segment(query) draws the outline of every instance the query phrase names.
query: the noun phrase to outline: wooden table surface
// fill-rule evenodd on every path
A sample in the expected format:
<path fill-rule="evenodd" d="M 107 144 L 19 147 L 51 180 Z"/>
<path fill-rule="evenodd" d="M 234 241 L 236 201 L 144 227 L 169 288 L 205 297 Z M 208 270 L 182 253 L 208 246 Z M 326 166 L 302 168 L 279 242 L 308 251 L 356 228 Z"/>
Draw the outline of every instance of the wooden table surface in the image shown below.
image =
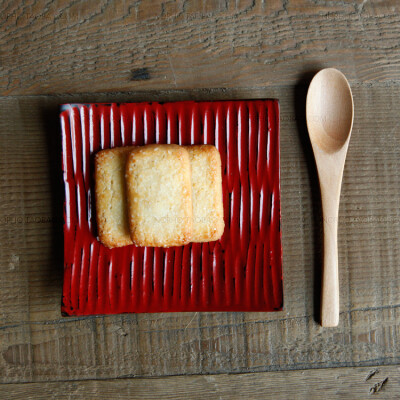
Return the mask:
<path fill-rule="evenodd" d="M 400 3 L 394 0 L 342 2 L 328 1 L 217 1 L 90 1 L 0 0 L 0 273 L 0 398 L 9 399 L 118 399 L 229 398 L 272 399 L 369 398 L 371 391 L 382 398 L 400 398 Z M 182 313 L 125 315 L 64 318 L 60 315 L 63 255 L 62 214 L 63 193 L 60 154 L 59 104 L 72 102 L 152 101 L 244 99 L 279 98 L 281 107 L 281 182 L 284 288 L 284 311 L 275 313 Z M 339 220 L 340 326 L 323 330 L 317 322 L 321 255 L 321 209 L 316 172 L 305 124 L 305 96 L 311 76 L 322 67 L 337 67 L 349 78 L 355 101 L 355 121 L 344 174 Z M 378 372 L 366 381 L 370 370 Z"/>

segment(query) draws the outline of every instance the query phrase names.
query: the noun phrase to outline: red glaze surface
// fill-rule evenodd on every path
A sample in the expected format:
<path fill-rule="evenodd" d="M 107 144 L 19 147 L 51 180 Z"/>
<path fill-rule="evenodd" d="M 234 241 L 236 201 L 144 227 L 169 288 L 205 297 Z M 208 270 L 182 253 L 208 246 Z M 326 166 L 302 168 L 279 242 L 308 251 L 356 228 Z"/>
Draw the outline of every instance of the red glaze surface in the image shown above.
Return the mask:
<path fill-rule="evenodd" d="M 279 103 L 275 100 L 200 102 L 64 105 L 60 116 L 62 129 L 62 164 L 65 187 L 64 220 L 64 276 L 62 309 L 63 315 L 81 315 L 135 312 L 214 311 L 281 311 L 283 302 L 280 214 Z M 100 149 L 129 145 L 143 145 L 148 143 L 214 144 L 221 153 L 225 230 L 221 240 L 204 244 L 194 243 L 181 247 L 167 248 L 142 248 L 131 246 L 113 249 L 106 248 L 96 238 L 95 210 L 93 199 L 93 156 Z"/>

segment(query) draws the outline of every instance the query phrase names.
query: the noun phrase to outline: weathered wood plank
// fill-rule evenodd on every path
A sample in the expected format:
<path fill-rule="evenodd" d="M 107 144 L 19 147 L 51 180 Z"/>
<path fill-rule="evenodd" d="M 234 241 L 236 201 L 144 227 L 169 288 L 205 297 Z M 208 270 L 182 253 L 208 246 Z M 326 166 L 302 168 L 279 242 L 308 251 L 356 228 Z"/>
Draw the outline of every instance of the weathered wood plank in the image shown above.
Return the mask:
<path fill-rule="evenodd" d="M 339 230 L 341 302 L 340 327 L 333 329 L 323 329 L 314 321 L 317 305 L 321 215 L 315 169 L 304 123 L 303 106 L 307 80 L 306 76 L 298 85 L 267 89 L 240 89 L 149 92 L 118 94 L 44 96 L 0 98 L 0 178 L 2 186 L 0 201 L 0 358 L 1 382 L 22 382 L 138 376 L 269 371 L 275 370 L 356 365 L 393 364 L 400 362 L 398 343 L 400 322 L 400 267 L 398 261 L 400 249 L 400 212 L 397 207 L 400 194 L 400 126 L 398 122 L 400 85 L 392 85 L 390 90 L 383 84 L 353 84 L 356 112 L 353 134 L 344 175 Z M 58 111 L 58 104 L 68 102 L 250 98 L 279 97 L 281 105 L 282 208 L 285 310 L 279 313 L 206 313 L 129 315 L 66 319 L 60 318 L 60 301 L 62 278 L 62 195 Z"/>
<path fill-rule="evenodd" d="M 298 74 L 315 67 L 334 66 L 339 68 L 353 81 L 366 82 L 377 81 L 389 83 L 400 79 L 400 41 L 398 31 L 400 20 L 400 6 L 397 0 L 374 2 L 357 1 L 344 3 L 282 0 L 266 1 L 257 0 L 200 2 L 195 0 L 117 2 L 99 1 L 71 2 L 67 0 L 52 2 L 42 0 L 33 2 L 26 0 L 17 1 L 3 0 L 0 5 L 0 94 L 39 94 L 187 88 L 206 88 L 215 87 L 240 88 L 270 85 L 295 84 Z"/>
<path fill-rule="evenodd" d="M 250 374 L 177 376 L 164 378 L 142 379 L 92 380 L 87 381 L 0 385 L 0 395 L 10 400 L 30 399 L 35 400 L 52 398 L 73 400 L 90 399 L 95 398 L 99 400 L 120 399 L 161 399 L 211 399 L 241 399 L 246 398 L 263 400 L 268 398 L 280 400 L 297 399 L 311 400 L 316 399 L 330 399 L 353 400 L 370 398 L 370 394 L 376 394 L 385 399 L 398 399 L 400 387 L 400 366 L 379 366 L 377 367 L 341 368 L 288 371 Z"/>
<path fill-rule="evenodd" d="M 47 321 L 5 327 L 1 330 L 2 382 L 26 382 L 79 379 L 83 376 L 89 379 L 119 377 L 177 375 L 186 374 L 272 371 L 284 369 L 319 368 L 330 366 L 357 366 L 379 364 L 394 364 L 399 362 L 397 338 L 399 334 L 399 312 L 398 308 L 346 312 L 341 314 L 341 326 L 334 330 L 324 330 L 314 323 L 312 317 L 298 317 L 270 320 L 267 315 L 260 321 L 247 321 L 244 314 L 217 315 L 213 314 L 181 315 L 132 315 L 65 320 Z"/>

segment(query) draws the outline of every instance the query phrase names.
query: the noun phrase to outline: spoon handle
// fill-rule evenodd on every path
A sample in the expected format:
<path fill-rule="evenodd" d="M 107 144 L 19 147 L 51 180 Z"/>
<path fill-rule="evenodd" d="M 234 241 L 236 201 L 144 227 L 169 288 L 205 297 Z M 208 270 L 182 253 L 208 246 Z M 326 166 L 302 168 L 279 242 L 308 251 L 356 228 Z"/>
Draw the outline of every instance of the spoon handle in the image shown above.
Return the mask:
<path fill-rule="evenodd" d="M 322 191 L 323 226 L 324 236 L 324 255 L 322 279 L 321 304 L 321 325 L 324 327 L 334 327 L 338 325 L 339 321 L 339 289 L 338 266 L 338 248 L 337 243 L 338 221 L 339 198 L 340 194 L 340 185 L 338 194 L 336 191 Z"/>

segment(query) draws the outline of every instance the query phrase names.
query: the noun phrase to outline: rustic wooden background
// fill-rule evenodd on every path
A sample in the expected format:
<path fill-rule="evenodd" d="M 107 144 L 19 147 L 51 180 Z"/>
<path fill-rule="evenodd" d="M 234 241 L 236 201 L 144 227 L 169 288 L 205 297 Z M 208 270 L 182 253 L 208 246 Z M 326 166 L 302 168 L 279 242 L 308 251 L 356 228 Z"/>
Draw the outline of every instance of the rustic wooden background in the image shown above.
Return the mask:
<path fill-rule="evenodd" d="M 238 1 L 94 1 L 0 0 L 0 383 L 0 398 L 14 399 L 149 398 L 251 398 L 258 399 L 368 398 L 370 392 L 383 398 L 400 398 L 400 380 L 400 2 L 393 0 L 343 2 L 327 1 Z M 277 313 L 197 313 L 128 315 L 61 318 L 60 309 L 62 278 L 62 198 L 58 105 L 65 102 L 278 98 L 281 105 L 281 165 L 283 252 L 285 311 Z M 355 122 L 344 174 L 340 213 L 339 246 L 341 301 L 340 326 L 333 329 L 322 329 L 317 323 L 321 253 L 321 211 L 316 173 L 305 124 L 304 105 L 308 82 L 316 71 L 327 66 L 341 69 L 349 79 L 355 100 Z M 367 374 L 377 368 L 379 372 L 366 381 Z"/>

